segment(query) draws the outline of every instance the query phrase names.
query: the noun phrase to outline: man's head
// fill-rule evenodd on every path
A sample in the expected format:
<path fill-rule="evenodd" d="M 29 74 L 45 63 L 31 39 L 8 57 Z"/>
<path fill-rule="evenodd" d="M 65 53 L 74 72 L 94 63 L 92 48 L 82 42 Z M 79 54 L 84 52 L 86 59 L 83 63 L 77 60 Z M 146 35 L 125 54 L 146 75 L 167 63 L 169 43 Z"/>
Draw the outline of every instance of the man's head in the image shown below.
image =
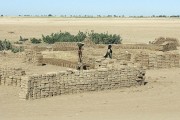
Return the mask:
<path fill-rule="evenodd" d="M 112 45 L 108 45 L 108 49 L 111 49 L 112 47 Z"/>
<path fill-rule="evenodd" d="M 80 42 L 77 43 L 77 44 L 80 50 L 84 45 L 84 43 Z"/>

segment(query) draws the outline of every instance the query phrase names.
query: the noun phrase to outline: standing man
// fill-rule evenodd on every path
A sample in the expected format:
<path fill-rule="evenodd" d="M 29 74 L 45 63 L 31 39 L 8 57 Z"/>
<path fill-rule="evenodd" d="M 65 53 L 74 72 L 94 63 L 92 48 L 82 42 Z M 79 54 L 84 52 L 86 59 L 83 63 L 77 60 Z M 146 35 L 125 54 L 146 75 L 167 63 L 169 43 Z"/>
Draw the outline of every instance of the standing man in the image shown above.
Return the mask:
<path fill-rule="evenodd" d="M 82 48 L 84 45 L 84 43 L 79 42 L 78 44 L 77 42 L 78 48 L 78 68 L 76 69 L 80 70 L 81 69 L 83 65 L 82 60 Z"/>
<path fill-rule="evenodd" d="M 84 45 L 85 44 L 80 42 L 76 45 L 78 45 L 78 50 L 79 62 L 82 63 L 82 48 Z"/>

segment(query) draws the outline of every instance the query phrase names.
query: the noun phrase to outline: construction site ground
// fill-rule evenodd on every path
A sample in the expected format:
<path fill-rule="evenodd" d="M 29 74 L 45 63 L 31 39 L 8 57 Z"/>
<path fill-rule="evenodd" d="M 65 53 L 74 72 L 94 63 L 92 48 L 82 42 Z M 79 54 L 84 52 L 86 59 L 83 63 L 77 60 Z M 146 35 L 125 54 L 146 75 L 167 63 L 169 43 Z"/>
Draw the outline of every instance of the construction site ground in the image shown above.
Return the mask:
<path fill-rule="evenodd" d="M 170 69 L 165 69 L 147 70 L 146 77 L 146 81 L 149 83 L 144 86 L 127 88 L 123 88 L 115 90 L 106 91 L 98 92 L 93 92 L 71 95 L 66 95 L 43 99 L 29 101 L 25 101 L 19 100 L 18 94 L 20 89 L 16 87 L 6 86 L 0 86 L 0 120 L 50 120 L 48 119 L 54 120 L 59 119 L 68 120 L 72 119 L 77 120 L 89 120 L 93 119 L 104 120 L 117 120 L 121 119 L 134 120 L 153 120 L 179 120 L 180 116 L 180 93 L 179 95 L 180 87 L 180 68 L 172 68 Z M 20 67 L 24 68 L 27 74 L 38 73 L 54 72 L 59 70 L 65 70 L 68 68 L 64 68 L 51 65 L 41 66 L 41 67 L 28 64 L 22 62 L 22 59 L 16 58 L 1 57 L 1 64 L 16 67 Z"/>
<path fill-rule="evenodd" d="M 0 114 L 0 119 L 3 120 L 50 120 L 48 119 L 55 120 L 59 119 L 68 120 L 90 120 L 94 119 L 101 120 L 117 120 L 121 119 L 132 120 L 153 120 L 179 120 L 180 116 L 180 93 L 179 95 L 180 87 L 180 80 L 179 82 L 180 74 L 180 68 L 172 69 L 154 70 L 147 70 L 147 78 L 148 84 L 145 86 L 128 88 L 124 88 L 115 90 L 98 92 L 87 93 L 71 95 L 67 95 L 59 96 L 51 98 L 35 100 L 31 101 L 23 101 L 19 100 L 18 92 L 19 88 L 12 87 L 8 86 L 0 86 L 0 107 L 1 105 Z"/>
<path fill-rule="evenodd" d="M 9 86 L 0 86 L 0 120 L 179 120 L 180 116 L 180 68 L 172 68 L 170 69 L 163 69 L 147 70 L 146 75 L 146 80 L 148 83 L 144 86 L 127 88 L 123 88 L 115 90 L 96 92 L 92 92 L 70 95 L 64 95 L 50 98 L 24 101 L 20 100 L 18 94 L 21 88 Z M 104 32 L 108 31 L 110 33 L 121 34 L 124 43 L 147 43 L 154 40 L 155 38 L 160 36 L 180 38 L 179 29 L 180 26 L 179 19 L 125 19 L 119 20 L 114 19 L 110 21 L 109 19 L 99 19 L 101 20 L 93 19 L 60 19 L 22 18 L 24 19 L 16 18 L 3 18 L 0 21 L 1 40 L 6 39 L 14 41 L 18 40 L 20 35 L 28 38 L 35 37 L 40 38 L 42 34 L 46 35 L 60 30 L 64 31 L 68 31 L 75 34 L 80 30 L 90 32 L 88 31 L 94 30 L 97 32 Z M 55 72 L 68 69 L 62 67 L 50 65 L 42 66 L 37 66 L 27 63 L 23 63 L 23 59 L 16 57 L 4 57 L 0 54 L 0 66 L 19 67 L 23 68 L 27 74 L 40 74 L 50 72 Z M 101 50 L 97 55 L 102 54 Z"/>

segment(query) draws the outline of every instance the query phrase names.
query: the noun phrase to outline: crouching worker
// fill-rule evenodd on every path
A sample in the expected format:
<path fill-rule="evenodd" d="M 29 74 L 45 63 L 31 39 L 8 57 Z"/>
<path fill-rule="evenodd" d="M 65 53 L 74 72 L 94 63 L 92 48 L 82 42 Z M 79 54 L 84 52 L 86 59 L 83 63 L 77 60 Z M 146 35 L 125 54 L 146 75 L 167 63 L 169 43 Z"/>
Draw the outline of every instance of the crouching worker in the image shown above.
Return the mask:
<path fill-rule="evenodd" d="M 112 59 L 112 48 L 111 50 L 112 46 L 113 45 L 108 45 L 108 49 L 106 55 L 105 54 L 104 58 L 108 58 L 108 57 Z"/>

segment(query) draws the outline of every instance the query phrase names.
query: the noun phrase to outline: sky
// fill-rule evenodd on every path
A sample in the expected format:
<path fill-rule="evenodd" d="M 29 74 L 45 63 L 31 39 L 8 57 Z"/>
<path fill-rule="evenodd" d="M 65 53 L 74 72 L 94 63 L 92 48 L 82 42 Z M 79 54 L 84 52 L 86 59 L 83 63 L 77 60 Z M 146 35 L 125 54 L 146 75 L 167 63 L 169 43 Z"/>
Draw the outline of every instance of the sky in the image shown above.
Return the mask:
<path fill-rule="evenodd" d="M 62 15 L 117 15 L 134 16 L 138 16 L 142 15 L 146 16 L 157 15 L 180 15 L 180 0 L 0 0 L 0 15 L 16 16 L 21 15 L 46 15 L 50 14 L 59 16 Z"/>

